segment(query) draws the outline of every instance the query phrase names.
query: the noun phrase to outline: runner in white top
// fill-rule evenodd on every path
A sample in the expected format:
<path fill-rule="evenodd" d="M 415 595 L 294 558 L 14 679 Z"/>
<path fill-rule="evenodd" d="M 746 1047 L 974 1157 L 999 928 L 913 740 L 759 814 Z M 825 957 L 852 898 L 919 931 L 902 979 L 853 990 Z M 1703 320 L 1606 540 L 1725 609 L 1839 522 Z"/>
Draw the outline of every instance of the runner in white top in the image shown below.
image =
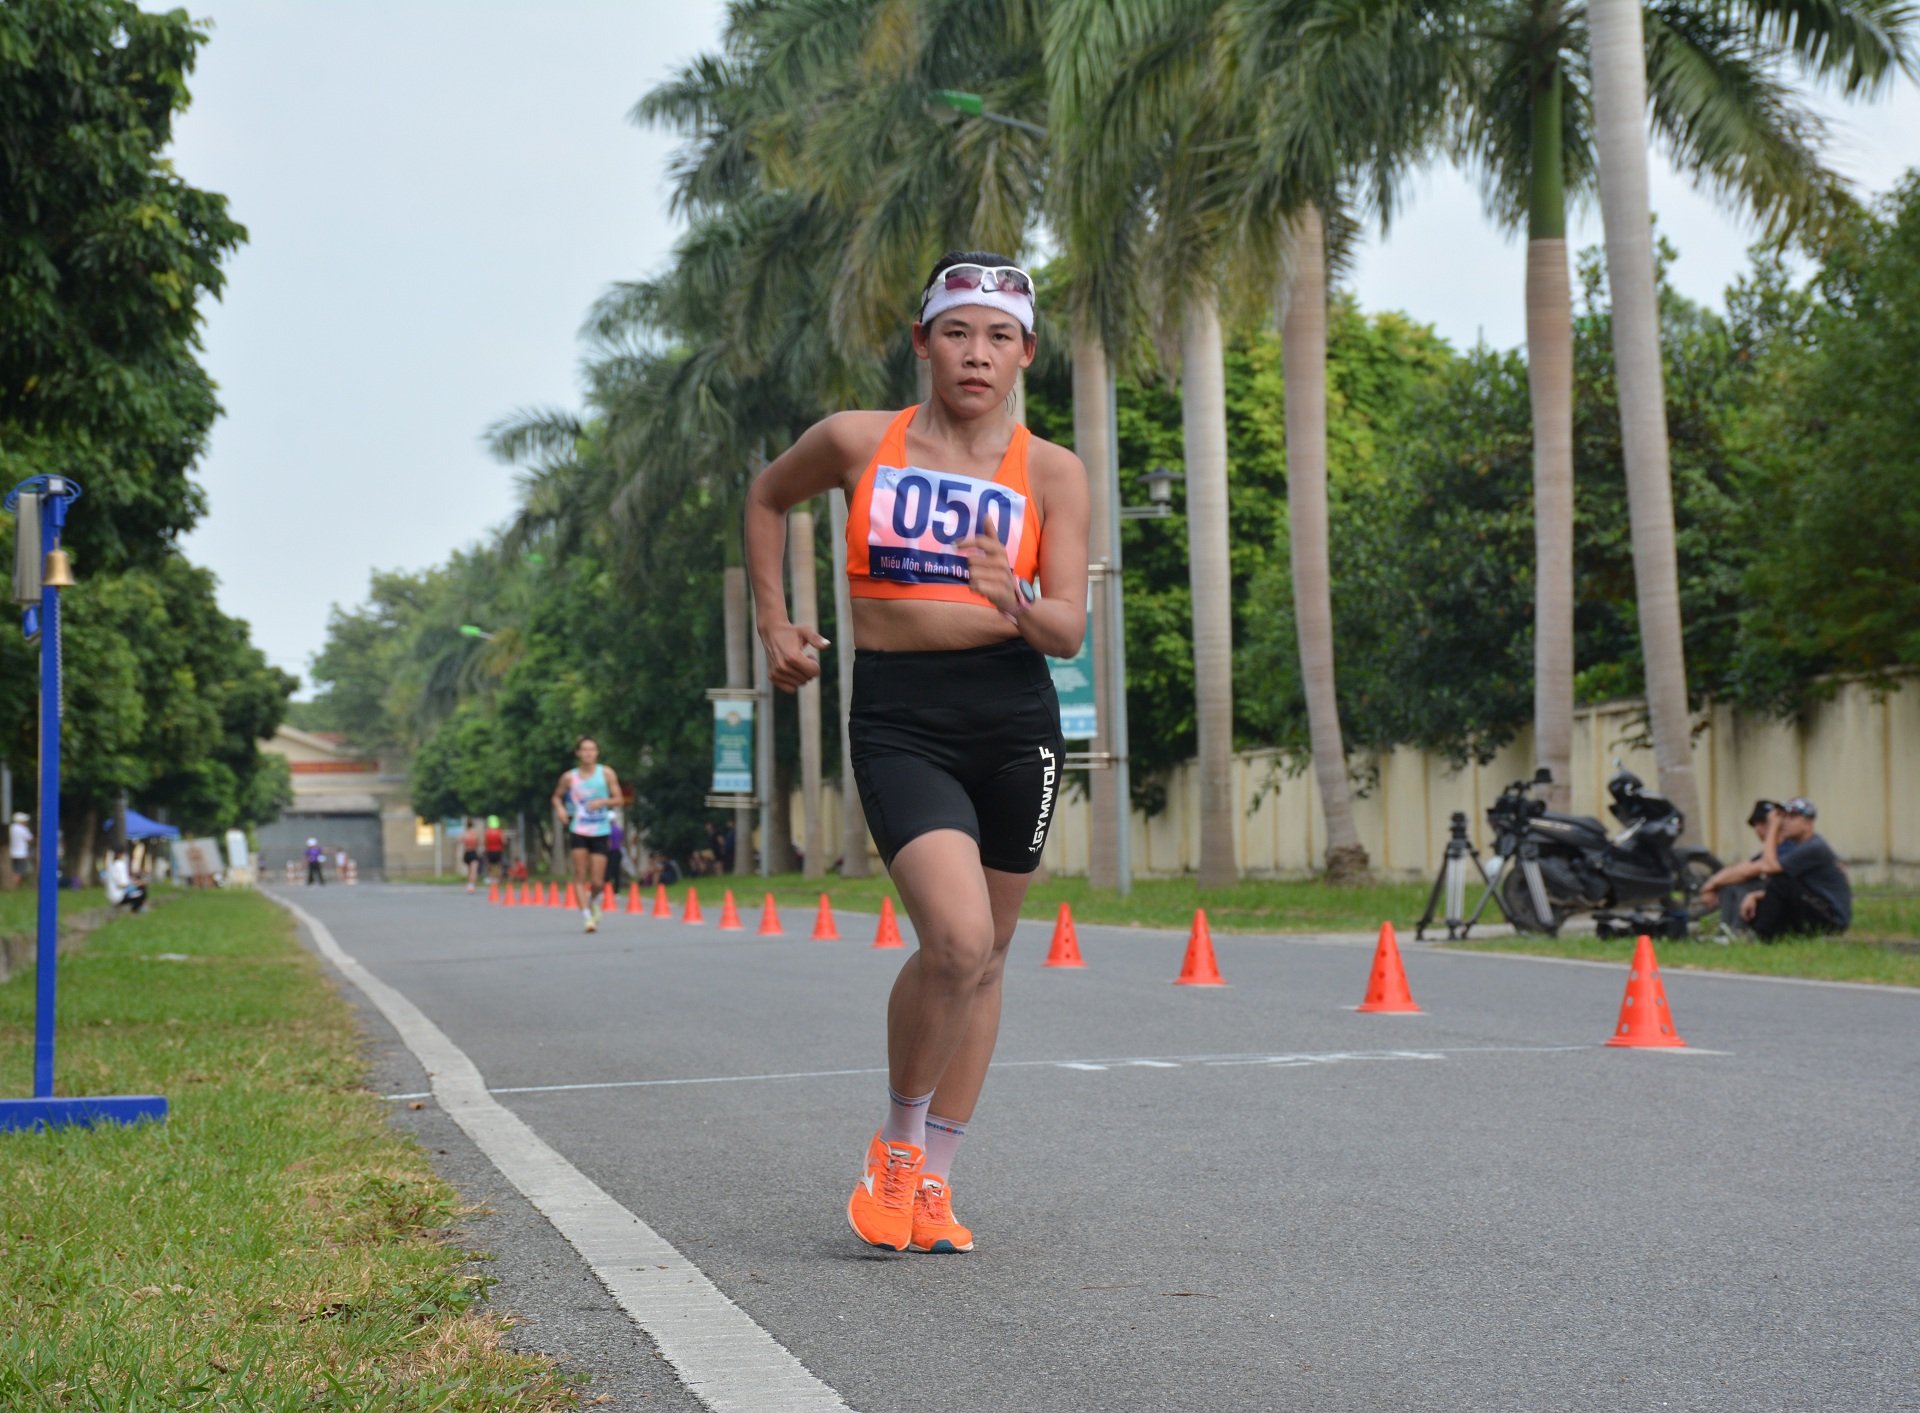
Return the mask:
<path fill-rule="evenodd" d="M 605 885 L 613 810 L 622 797 L 616 773 L 598 763 L 599 751 L 595 738 L 583 735 L 576 741 L 577 766 L 561 775 L 551 798 L 557 821 L 568 830 L 574 880 L 586 932 L 597 932 L 602 889 Z"/>

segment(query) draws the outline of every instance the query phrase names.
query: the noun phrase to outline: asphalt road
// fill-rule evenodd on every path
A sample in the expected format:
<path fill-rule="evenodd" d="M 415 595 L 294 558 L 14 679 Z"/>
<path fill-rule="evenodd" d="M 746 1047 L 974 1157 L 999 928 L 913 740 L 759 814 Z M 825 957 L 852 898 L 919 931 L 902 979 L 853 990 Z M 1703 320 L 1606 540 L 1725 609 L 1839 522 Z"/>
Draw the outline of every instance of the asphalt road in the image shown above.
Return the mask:
<path fill-rule="evenodd" d="M 1687 1051 L 1608 1050 L 1625 969 L 1445 952 L 1402 941 L 1418 1016 L 1359 1015 L 1372 939 L 1215 938 L 1225 989 L 1176 987 L 1183 934 L 1081 926 L 1085 971 L 1042 969 L 1049 927 L 1025 924 L 1015 941 L 996 1069 L 953 1173 L 957 1213 L 976 1230 L 977 1251 L 957 1258 L 874 1253 L 850 1234 L 843 1213 L 860 1154 L 884 1107 L 883 1004 L 903 952 L 872 950 L 873 918 L 842 914 L 843 943 L 806 941 L 811 918 L 788 916 L 784 940 L 727 932 L 665 920 L 615 915 L 591 938 L 568 911 L 505 910 L 442 887 L 282 889 L 464 1050 L 511 1113 L 678 1250 L 851 1407 L 861 1410 L 1920 1409 L 1920 992 L 1667 972 L 1664 986 Z M 491 1170 L 429 1099 L 393 1102 L 463 1192 L 490 1207 L 470 1239 L 497 1252 L 498 1302 L 527 1317 L 521 1339 L 556 1354 L 618 1408 L 700 1407 L 564 1244 Z M 429 1087 L 382 1021 L 369 1013 L 381 1084 L 408 1095 Z"/>

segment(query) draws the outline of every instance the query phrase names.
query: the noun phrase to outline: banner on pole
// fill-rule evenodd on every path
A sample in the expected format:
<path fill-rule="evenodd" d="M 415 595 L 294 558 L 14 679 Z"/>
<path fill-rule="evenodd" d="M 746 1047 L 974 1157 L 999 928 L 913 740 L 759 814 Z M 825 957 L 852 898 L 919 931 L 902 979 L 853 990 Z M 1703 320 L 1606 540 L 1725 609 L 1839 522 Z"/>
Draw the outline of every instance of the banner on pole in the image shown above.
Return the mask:
<path fill-rule="evenodd" d="M 754 787 L 754 702 L 750 694 L 736 698 L 714 699 L 714 747 L 712 793 L 752 795 Z"/>
<path fill-rule="evenodd" d="M 1091 618 L 1080 648 L 1072 659 L 1047 659 L 1059 702 L 1063 738 L 1070 740 L 1088 740 L 1098 735 L 1095 690 L 1095 666 Z"/>

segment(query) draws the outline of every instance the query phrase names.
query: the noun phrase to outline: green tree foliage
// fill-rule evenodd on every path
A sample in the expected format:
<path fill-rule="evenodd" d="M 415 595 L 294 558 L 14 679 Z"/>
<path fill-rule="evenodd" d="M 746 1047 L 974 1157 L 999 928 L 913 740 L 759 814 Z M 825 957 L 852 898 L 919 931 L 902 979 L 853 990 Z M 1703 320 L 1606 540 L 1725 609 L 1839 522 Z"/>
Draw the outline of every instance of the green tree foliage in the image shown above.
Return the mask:
<path fill-rule="evenodd" d="M 1286 518 L 1286 447 L 1280 340 L 1275 332 L 1242 330 L 1232 341 L 1226 355 L 1234 641 L 1241 645 L 1236 664 L 1236 730 L 1243 742 L 1306 741 L 1290 608 Z M 1156 777 L 1193 754 L 1195 745 L 1187 545 L 1182 516 L 1132 521 L 1123 526 L 1126 591 L 1128 697 L 1137 794 L 1142 804 L 1156 806 L 1162 789 Z M 1456 360 L 1442 339 L 1398 314 L 1367 315 L 1347 296 L 1330 303 L 1328 344 L 1329 477 L 1336 499 L 1379 481 L 1414 425 L 1424 391 L 1445 376 Z M 1164 384 L 1121 382 L 1118 418 L 1123 494 L 1135 503 L 1145 499 L 1136 478 L 1156 467 L 1183 470 L 1178 393 Z M 1071 442 L 1070 390 L 1063 375 L 1034 380 L 1029 391 L 1029 417 L 1037 434 Z M 1334 566 L 1336 592 L 1354 566 L 1336 539 Z M 1346 619 L 1336 598 L 1343 682 L 1348 669 Z M 1278 729 L 1283 716 L 1300 737 Z M 1277 710 L 1275 693 L 1293 692 Z"/>
<path fill-rule="evenodd" d="M 1880 675 L 1920 662 L 1920 408 L 1913 393 L 1913 370 L 1920 365 L 1920 176 L 1911 175 L 1828 256 L 1807 291 L 1792 291 L 1773 266 L 1736 292 L 1736 305 L 1760 351 L 1757 371 L 1767 396 L 1754 399 L 1737 434 L 1754 465 L 1749 480 L 1756 548 L 1743 582 L 1754 607 L 1744 618 L 1737 680 L 1744 693 L 1775 704 L 1793 705 L 1812 673 L 1835 670 Z"/>
<path fill-rule="evenodd" d="M 187 185 L 163 157 L 174 116 L 187 105 L 186 78 L 206 34 L 181 11 L 151 14 L 128 0 L 12 0 L 0 10 L 0 483 L 9 485 L 41 471 L 71 475 L 87 489 L 86 514 L 74 516 L 70 541 L 82 572 L 98 573 L 154 559 L 204 511 L 204 496 L 188 475 L 218 411 L 211 381 L 197 363 L 200 299 L 222 288 L 220 261 L 245 239 L 245 231 L 228 217 L 225 198 Z"/>
<path fill-rule="evenodd" d="M 270 665 L 249 640 L 246 623 L 223 614 L 215 602 L 213 575 L 175 554 L 122 574 L 83 581 L 64 595 L 67 703 L 62 791 L 68 811 L 92 809 L 104 818 L 121 790 L 190 831 L 212 831 L 269 821 L 292 797 L 284 760 L 258 752 L 258 742 L 275 731 L 297 680 Z"/>
<path fill-rule="evenodd" d="M 275 731 L 296 680 L 272 667 L 249 641 L 247 625 L 217 608 L 212 575 L 181 558 L 173 543 L 206 509 L 190 473 L 218 413 L 213 386 L 198 361 L 202 300 L 222 289 L 221 261 L 246 238 L 220 196 L 190 187 L 163 156 L 204 31 L 183 12 L 149 13 L 127 0 L 12 0 L 0 9 L 0 488 L 45 472 L 70 476 L 85 488 L 67 527 L 79 582 L 64 594 L 64 812 L 70 821 L 104 818 L 121 793 L 191 830 L 213 830 L 271 819 L 291 795 L 285 763 L 260 755 L 257 742 Z M 0 631 L 0 749 L 23 774 L 35 758 L 37 675 L 34 651 L 12 631 Z M 87 838 L 70 823 L 69 842 Z"/>

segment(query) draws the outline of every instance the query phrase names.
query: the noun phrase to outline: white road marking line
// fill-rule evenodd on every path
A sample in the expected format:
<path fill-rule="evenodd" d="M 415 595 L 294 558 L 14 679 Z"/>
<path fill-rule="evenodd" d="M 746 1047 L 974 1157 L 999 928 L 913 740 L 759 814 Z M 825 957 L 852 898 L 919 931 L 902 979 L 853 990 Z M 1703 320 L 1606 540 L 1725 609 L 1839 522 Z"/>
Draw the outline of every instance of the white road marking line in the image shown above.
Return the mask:
<path fill-rule="evenodd" d="M 1212 1066 L 1328 1063 L 1353 1059 L 1439 1059 L 1448 1055 L 1562 1053 L 1600 1048 L 1592 1045 L 1561 1045 L 1557 1046 L 1482 1046 L 1418 1051 L 1330 1052 L 1295 1055 L 1254 1054 L 1244 1055 L 1206 1055 L 1148 1058 L 1130 1057 L 1093 1060 L 1048 1060 L 992 1061 L 991 1069 L 1051 1068 L 1100 1073 L 1116 1068 L 1176 1069 L 1194 1065 Z M 871 1076 L 887 1074 L 885 1067 L 781 1073 L 685 1077 L 504 1087 L 488 1090 L 495 1095 L 565 1092 L 791 1080 L 830 1077 Z M 382 1096 L 392 1102 L 431 1098 L 432 1093 L 401 1093 Z M 1708 1055 L 1727 1052 L 1697 1051 Z"/>
<path fill-rule="evenodd" d="M 848 1405 L 727 1297 L 699 1269 L 646 1224 L 584 1176 L 491 1095 L 472 1060 L 403 995 L 380 980 L 340 947 L 324 924 L 293 903 L 268 892 L 307 927 L 322 954 L 384 1014 L 433 1080 L 433 1095 L 510 1183 L 540 1211 L 581 1255 L 621 1307 L 654 1341 L 690 1391 L 715 1413 L 755 1413 L 762 1409 L 847 1411 Z"/>

